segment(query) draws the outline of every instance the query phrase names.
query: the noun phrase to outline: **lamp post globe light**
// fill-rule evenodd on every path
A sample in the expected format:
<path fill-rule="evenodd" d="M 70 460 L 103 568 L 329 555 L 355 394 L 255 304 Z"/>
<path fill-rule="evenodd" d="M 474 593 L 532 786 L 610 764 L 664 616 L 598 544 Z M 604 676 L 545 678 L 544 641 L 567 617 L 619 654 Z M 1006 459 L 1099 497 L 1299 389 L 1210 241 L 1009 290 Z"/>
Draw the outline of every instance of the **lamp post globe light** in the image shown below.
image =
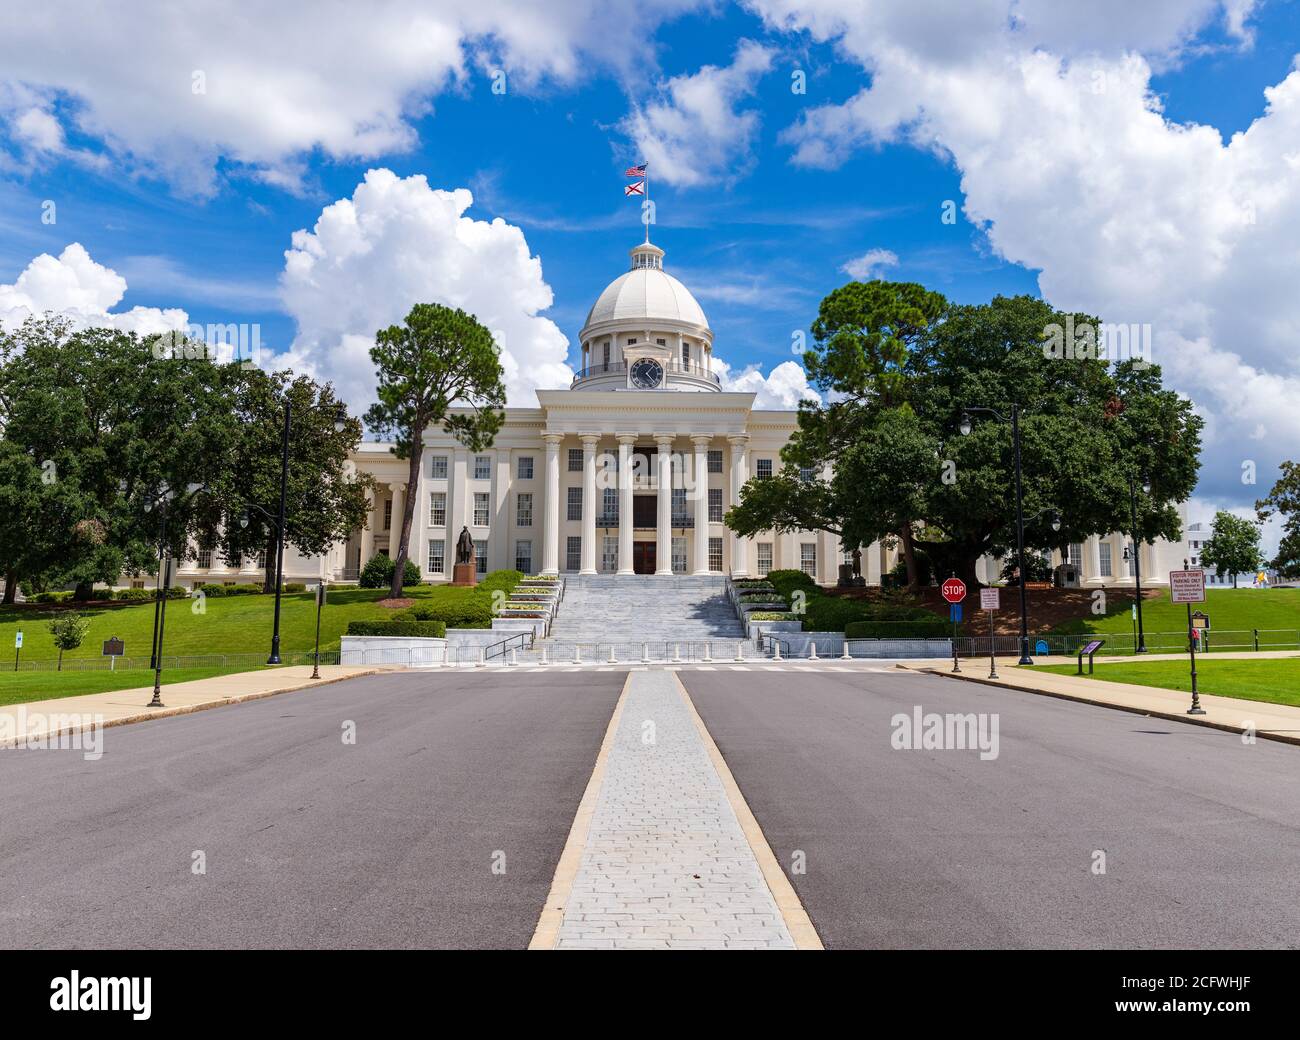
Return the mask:
<path fill-rule="evenodd" d="M 1019 425 L 1020 405 L 1012 403 L 1010 411 L 1010 422 L 1012 429 L 1015 481 L 1016 511 L 1017 564 L 1019 573 L 1020 627 L 1020 656 L 1018 665 L 1033 665 L 1029 650 L 1027 607 L 1026 572 L 1024 550 L 1024 520 L 1020 429 Z M 992 415 L 1003 423 L 1008 420 L 994 409 L 983 407 L 965 407 L 962 411 L 958 428 L 964 437 L 973 431 L 972 415 L 977 412 Z"/>

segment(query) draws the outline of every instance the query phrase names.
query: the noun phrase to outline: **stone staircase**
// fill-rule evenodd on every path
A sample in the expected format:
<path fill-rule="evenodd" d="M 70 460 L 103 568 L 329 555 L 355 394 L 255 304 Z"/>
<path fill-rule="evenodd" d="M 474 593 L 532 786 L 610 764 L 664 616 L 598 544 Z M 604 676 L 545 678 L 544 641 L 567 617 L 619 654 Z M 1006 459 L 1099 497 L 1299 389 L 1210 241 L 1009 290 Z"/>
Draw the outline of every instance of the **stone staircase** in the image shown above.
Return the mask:
<path fill-rule="evenodd" d="M 639 653 L 644 642 L 654 660 L 670 656 L 679 643 L 684 657 L 700 657 L 706 643 L 714 643 L 713 655 L 734 657 L 737 644 L 745 640 L 745 632 L 726 593 L 725 578 L 712 576 L 598 575 L 594 576 L 566 576 L 566 590 L 547 639 L 538 643 L 530 657 L 536 655 L 544 644 L 564 659 L 576 643 L 592 656 L 600 646 L 602 655 L 610 644 L 616 645 L 620 660 Z M 742 648 L 747 657 L 756 655 L 751 643 Z"/>

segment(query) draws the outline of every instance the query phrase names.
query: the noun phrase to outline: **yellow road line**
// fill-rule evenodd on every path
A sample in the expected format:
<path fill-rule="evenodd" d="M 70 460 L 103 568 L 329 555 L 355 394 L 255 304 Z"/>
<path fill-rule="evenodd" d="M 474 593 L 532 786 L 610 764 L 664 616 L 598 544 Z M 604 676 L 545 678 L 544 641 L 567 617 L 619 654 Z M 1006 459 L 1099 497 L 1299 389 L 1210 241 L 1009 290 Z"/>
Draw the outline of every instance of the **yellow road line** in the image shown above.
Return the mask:
<path fill-rule="evenodd" d="M 744 798 L 726 762 L 707 729 L 677 673 L 673 670 L 674 681 L 703 741 L 711 761 L 721 780 L 729 802 L 743 831 L 797 949 L 820 950 L 824 947 L 798 896 L 779 864 L 762 830 Z"/>
<path fill-rule="evenodd" d="M 555 947 L 573 883 L 579 869 L 591 822 L 597 803 L 607 763 L 628 694 L 631 676 L 629 672 L 613 712 L 596 758 L 593 770 L 577 810 L 562 852 L 546 899 L 528 949 L 533 950 L 549 950 Z"/>

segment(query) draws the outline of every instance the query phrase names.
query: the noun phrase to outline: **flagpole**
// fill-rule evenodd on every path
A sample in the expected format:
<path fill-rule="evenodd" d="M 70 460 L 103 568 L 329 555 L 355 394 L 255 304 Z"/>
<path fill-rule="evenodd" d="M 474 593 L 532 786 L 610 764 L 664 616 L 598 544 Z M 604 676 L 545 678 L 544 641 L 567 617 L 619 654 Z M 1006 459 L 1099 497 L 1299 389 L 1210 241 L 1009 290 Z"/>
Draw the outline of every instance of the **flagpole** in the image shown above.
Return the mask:
<path fill-rule="evenodd" d="M 645 202 L 649 203 L 649 185 L 648 160 L 645 164 L 644 184 L 645 188 Z M 649 228 L 650 224 L 649 217 L 649 211 L 646 209 L 645 230 L 645 243 L 650 244 Z M 643 202 L 643 211 L 646 205 Z"/>

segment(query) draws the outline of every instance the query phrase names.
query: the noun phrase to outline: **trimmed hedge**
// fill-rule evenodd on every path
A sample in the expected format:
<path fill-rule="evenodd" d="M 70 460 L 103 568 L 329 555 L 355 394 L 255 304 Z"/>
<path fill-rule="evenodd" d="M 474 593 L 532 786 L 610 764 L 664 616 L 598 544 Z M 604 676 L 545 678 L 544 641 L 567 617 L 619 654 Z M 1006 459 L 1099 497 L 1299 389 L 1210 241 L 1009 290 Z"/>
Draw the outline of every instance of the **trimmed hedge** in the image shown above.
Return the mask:
<path fill-rule="evenodd" d="M 447 603 L 419 603 L 398 612 L 394 617 L 399 620 L 442 623 L 445 628 L 490 628 L 493 620 L 491 598 L 472 594 L 459 602 Z"/>
<path fill-rule="evenodd" d="M 359 586 L 363 588 L 382 588 L 390 586 L 395 569 L 395 562 L 391 557 L 381 554 L 377 554 L 366 563 L 359 576 Z M 408 557 L 403 572 L 403 587 L 419 585 L 421 581 L 420 568 Z"/>
<path fill-rule="evenodd" d="M 786 612 L 764 611 L 755 611 L 746 615 L 747 621 L 792 621 L 799 620 L 798 616 L 792 613 Z"/>
<path fill-rule="evenodd" d="M 447 625 L 439 620 L 384 620 L 380 621 L 362 620 L 354 620 L 349 623 L 345 634 L 353 636 L 397 636 L 445 638 Z"/>
<path fill-rule="evenodd" d="M 156 597 L 156 591 L 152 589 L 138 588 L 124 588 L 116 591 L 114 595 L 114 599 L 119 601 L 136 602 L 140 602 L 152 600 Z"/>
<path fill-rule="evenodd" d="M 878 607 L 861 621 L 852 621 L 844 626 L 844 639 L 945 639 L 952 635 L 952 623 L 921 607 Z"/>

